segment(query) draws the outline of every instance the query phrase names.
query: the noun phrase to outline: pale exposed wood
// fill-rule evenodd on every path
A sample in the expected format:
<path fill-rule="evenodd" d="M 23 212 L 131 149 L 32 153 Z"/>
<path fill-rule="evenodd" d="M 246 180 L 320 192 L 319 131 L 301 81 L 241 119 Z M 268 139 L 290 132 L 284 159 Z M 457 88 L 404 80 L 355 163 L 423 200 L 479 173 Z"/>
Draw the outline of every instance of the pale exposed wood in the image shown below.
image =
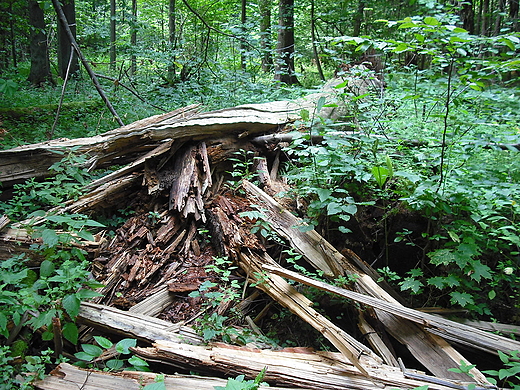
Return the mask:
<path fill-rule="evenodd" d="M 383 289 L 368 275 L 359 269 L 314 230 L 302 232 L 298 227 L 304 225 L 301 220 L 281 207 L 275 200 L 250 182 L 243 180 L 243 187 L 247 193 L 256 198 L 265 211 L 266 219 L 274 230 L 289 241 L 292 247 L 302 254 L 307 261 L 316 268 L 322 270 L 327 277 L 338 277 L 346 273 L 357 275 L 355 285 L 361 292 L 397 305 L 400 303 Z M 392 313 L 376 311 L 379 319 L 390 334 L 409 349 L 417 360 L 435 375 L 444 378 L 449 378 L 463 380 L 465 375 L 448 371 L 451 368 L 460 366 L 460 360 L 470 363 L 444 340 L 433 334 L 428 333 L 416 325 L 397 317 Z M 475 369 L 474 377 L 480 383 L 487 383 L 483 374 Z M 369 267 L 365 263 L 364 268 Z"/>
<path fill-rule="evenodd" d="M 149 297 L 140 302 L 133 306 L 129 310 L 130 312 L 135 313 L 146 315 L 154 317 L 163 311 L 167 306 L 171 304 L 172 298 L 167 286 L 163 286 L 161 289 Z"/>
<path fill-rule="evenodd" d="M 188 342 L 194 344 L 199 344 L 203 340 L 189 327 L 176 324 L 153 317 L 132 312 L 125 311 L 102 305 L 92 303 L 82 302 L 77 319 L 79 323 L 87 325 L 111 333 L 115 333 L 151 342 L 158 340 L 169 340 L 179 342 Z"/>
<path fill-rule="evenodd" d="M 511 351 L 520 350 L 520 342 L 478 329 L 474 327 L 466 325 L 426 313 L 362 294 L 348 290 L 319 281 L 311 279 L 295 272 L 284 269 L 279 266 L 273 266 L 266 263 L 263 268 L 278 275 L 288 278 L 325 291 L 330 292 L 401 317 L 416 323 L 433 333 L 442 335 L 444 338 L 491 353 L 497 353 L 497 351 L 501 351 L 507 354 Z"/>
<path fill-rule="evenodd" d="M 144 386 L 154 383 L 155 379 L 158 374 L 146 372 L 125 371 L 120 373 L 113 373 L 82 369 L 71 365 L 67 363 L 62 363 L 51 372 L 44 380 L 38 381 L 34 384 L 35 388 L 41 390 L 69 390 L 73 389 L 90 390 L 141 390 Z M 195 376 L 195 375 L 177 375 L 164 375 L 164 383 L 167 390 L 214 390 L 215 385 L 225 387 L 227 380 L 219 378 Z M 266 387 L 262 386 L 261 389 L 284 390 L 291 390 L 290 388 Z"/>
<path fill-rule="evenodd" d="M 7 226 L 10 222 L 9 218 L 5 215 L 1 215 L 3 216 L 0 216 L 0 231 L 2 231 L 3 230 L 5 226 Z"/>
<path fill-rule="evenodd" d="M 365 320 L 363 316 L 360 316 L 358 326 L 363 335 L 374 350 L 383 359 L 384 363 L 394 367 L 398 367 L 398 363 L 393 353 L 389 350 L 388 346 L 384 343 L 376 330 Z"/>
<path fill-rule="evenodd" d="M 371 390 L 410 389 L 421 386 L 428 386 L 428 390 L 449 390 L 465 388 L 462 383 L 432 377 L 413 371 L 406 370 L 410 374 L 415 374 L 418 378 L 410 378 L 414 375 L 406 375 L 398 368 L 381 364 L 372 365 L 361 358 L 369 373 L 369 377 L 362 375 L 341 353 L 325 352 L 316 352 L 303 348 L 289 348 L 281 351 L 263 350 L 229 346 L 218 344 L 206 347 L 160 341 L 154 344 L 154 348 L 133 348 L 133 352 L 145 359 L 168 362 L 176 367 L 210 373 L 220 373 L 227 376 L 245 375 L 254 378 L 263 368 L 267 367 L 265 380 L 276 385 L 325 390 Z M 476 389 L 482 390 L 482 386 Z"/>
<path fill-rule="evenodd" d="M 262 256 L 251 253 L 240 252 L 239 257 L 239 266 L 246 271 L 251 279 L 259 283 L 258 288 L 260 288 L 280 304 L 287 308 L 321 333 L 358 368 L 361 373 L 368 375 L 366 368 L 359 361 L 359 356 L 365 354 L 371 357 L 374 362 L 382 361 L 373 352 L 316 311 L 311 307 L 313 303 L 300 293 L 292 286 L 279 277 L 270 275 L 266 279 L 262 274 L 262 264 L 271 264 L 273 267 L 276 263 L 265 252 Z"/>

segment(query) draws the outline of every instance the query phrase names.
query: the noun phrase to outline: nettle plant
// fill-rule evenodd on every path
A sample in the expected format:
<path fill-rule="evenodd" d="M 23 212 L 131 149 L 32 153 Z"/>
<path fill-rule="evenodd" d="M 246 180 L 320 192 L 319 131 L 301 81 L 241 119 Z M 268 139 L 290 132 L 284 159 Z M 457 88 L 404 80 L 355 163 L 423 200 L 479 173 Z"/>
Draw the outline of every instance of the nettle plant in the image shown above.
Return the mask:
<path fill-rule="evenodd" d="M 88 270 L 89 264 L 86 258 L 86 252 L 74 244 L 80 240 L 95 241 L 89 230 L 104 226 L 83 215 L 77 214 L 62 215 L 50 214 L 47 210 L 79 195 L 81 186 L 87 181 L 87 173 L 76 165 L 68 166 L 73 161 L 77 163 L 83 160 L 68 154 L 62 161 L 53 165 L 57 175 L 51 180 L 40 183 L 33 181 L 18 186 L 11 201 L 1 204 L 2 211 L 19 222 L 37 240 L 30 248 L 36 256 L 21 254 L 0 262 L 0 271 L 2 275 L 0 286 L 0 334 L 8 340 L 12 355 L 24 357 L 26 363 L 13 367 L 14 371 L 24 373 L 29 363 L 33 366 L 42 365 L 39 369 L 33 368 L 34 372 L 43 372 L 51 356 L 26 356 L 28 350 L 36 345 L 54 340 L 55 354 L 61 354 L 60 345 L 55 341 L 62 337 L 73 344 L 77 344 L 78 332 L 75 320 L 79 312 L 81 301 L 101 295 L 93 290 L 104 286 L 92 279 Z M 34 375 L 23 376 L 22 384 L 28 384 Z"/>

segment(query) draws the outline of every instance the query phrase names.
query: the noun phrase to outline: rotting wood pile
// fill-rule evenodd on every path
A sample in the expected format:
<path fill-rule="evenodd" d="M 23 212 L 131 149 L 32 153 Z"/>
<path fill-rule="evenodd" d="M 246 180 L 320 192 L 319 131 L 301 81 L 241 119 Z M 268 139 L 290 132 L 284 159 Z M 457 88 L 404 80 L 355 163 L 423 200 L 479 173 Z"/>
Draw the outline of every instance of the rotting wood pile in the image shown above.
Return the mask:
<path fill-rule="evenodd" d="M 226 383 L 222 378 L 244 374 L 251 379 L 267 366 L 265 380 L 277 388 L 320 389 L 405 389 L 428 385 L 429 389 L 463 389 L 472 381 L 480 389 L 494 388 L 476 368 L 471 370 L 472 377 L 451 371 L 463 362 L 470 364 L 475 353 L 520 350 L 520 342 L 402 306 L 393 293 L 377 282 L 378 274 L 351 250 L 339 252 L 314 230 L 297 229 L 305 223 L 291 212 L 293 201 L 275 196 L 287 187 L 278 175 L 279 153 L 276 144 L 266 143 L 266 136 L 284 132 L 299 116 L 302 109 L 313 112 L 320 97 L 331 95 L 325 92 L 298 101 L 248 105 L 200 114 L 197 106 L 189 106 L 170 113 L 146 119 L 95 137 L 72 140 L 57 140 L 0 151 L 0 181 L 6 187 L 30 178 L 42 178 L 48 175 L 48 168 L 61 157 L 53 150 L 75 147 L 79 153 L 87 153 L 91 169 L 118 165 L 122 168 L 89 184 L 83 197 L 51 212 L 103 215 L 108 210 L 126 209 L 134 211 L 111 238 L 98 233 L 96 242 L 83 243 L 91 258 L 93 276 L 105 285 L 96 301 L 82 304 L 77 322 L 85 326 L 84 340 L 94 333 L 137 338 L 141 343 L 133 351 L 137 356 L 168 368 L 165 384 L 170 389 L 210 389 Z M 266 311 L 273 302 L 288 309 L 326 338 L 338 352 L 317 351 L 301 347 L 283 349 L 257 344 L 238 346 L 221 343 L 206 345 L 192 327 L 202 310 L 202 299 L 187 296 L 205 281 L 219 282 L 217 275 L 206 268 L 216 257 L 229 257 L 237 267 L 234 277 L 246 282 L 244 300 L 237 306 L 254 331 L 259 331 L 261 316 L 255 321 L 247 316 L 252 301 L 263 302 Z M 62 363 L 44 380 L 36 384 L 37 389 L 98 389 L 117 388 L 138 389 L 144 384 L 153 382 L 155 374 L 118 373 L 112 374 L 84 370 Z M 360 333 L 367 336 L 359 340 L 312 307 L 313 303 L 288 280 L 301 282 L 356 303 Z M 259 186 L 244 179 L 239 191 L 225 184 L 233 156 L 240 150 L 255 151 Z M 0 259 L 21 251 L 29 252 L 33 240 L 26 231 L 0 218 Z M 304 257 L 310 267 L 321 272 L 330 283 L 318 282 L 285 269 L 272 255 L 281 253 L 281 243 Z M 251 232 L 255 221 L 241 214 L 259 208 L 280 240 L 273 242 Z M 407 360 L 411 355 L 425 371 L 407 369 L 394 349 L 391 339 L 407 348 Z M 355 274 L 354 283 L 338 288 L 332 280 Z M 215 309 L 219 314 L 226 314 L 231 308 L 223 304 Z M 174 374 L 176 371 L 202 373 L 198 376 Z M 337 109 L 328 116 L 342 116 L 341 107 Z M 467 359 L 457 349 L 462 346 Z"/>

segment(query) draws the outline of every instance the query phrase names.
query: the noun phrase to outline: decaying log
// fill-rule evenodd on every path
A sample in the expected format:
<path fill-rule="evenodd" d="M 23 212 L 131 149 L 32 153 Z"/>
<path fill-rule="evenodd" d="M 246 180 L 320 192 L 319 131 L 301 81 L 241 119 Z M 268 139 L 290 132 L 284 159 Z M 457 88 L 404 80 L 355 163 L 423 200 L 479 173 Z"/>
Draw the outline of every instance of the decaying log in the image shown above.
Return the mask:
<path fill-rule="evenodd" d="M 201 344 L 202 338 L 195 333 L 192 328 L 178 324 L 173 324 L 170 322 L 146 315 L 140 314 L 134 312 L 124 311 L 107 306 L 92 303 L 82 302 L 77 319 L 79 323 L 93 327 L 108 332 L 135 338 L 146 341 L 151 342 L 158 340 L 168 340 L 182 343 Z"/>
<path fill-rule="evenodd" d="M 298 227 L 304 224 L 300 219 L 281 207 L 275 200 L 250 182 L 243 180 L 243 187 L 247 193 L 256 198 L 264 210 L 267 219 L 273 229 L 290 242 L 292 247 L 304 256 L 312 266 L 323 271 L 326 276 L 333 277 L 343 276 L 346 272 L 356 276 L 355 286 L 361 292 L 398 305 L 400 304 L 384 290 L 368 275 L 359 269 L 314 230 L 301 231 Z M 391 335 L 403 344 L 412 352 L 413 356 L 435 375 L 444 378 L 463 380 L 465 375 L 448 371 L 451 367 L 458 367 L 461 361 L 469 362 L 444 340 L 440 337 L 427 332 L 415 324 L 405 321 L 394 314 L 383 311 L 377 311 L 377 316 Z M 479 383 L 488 383 L 483 374 L 476 370 L 473 374 L 475 379 Z"/>
<path fill-rule="evenodd" d="M 329 390 L 371 390 L 410 389 L 425 385 L 430 390 L 443 390 L 466 389 L 465 383 L 436 378 L 411 370 L 406 370 L 381 364 L 373 365 L 366 361 L 364 356 L 359 357 L 363 365 L 367 367 L 369 377 L 362 375 L 356 367 L 340 353 L 328 352 L 316 352 L 303 348 L 289 348 L 281 351 L 263 350 L 217 344 L 207 347 L 161 341 L 154 344 L 154 348 L 132 348 L 133 352 L 145 360 L 167 362 L 180 369 L 193 369 L 210 374 L 218 373 L 228 376 L 243 374 L 252 379 L 267 366 L 265 381 L 280 386 Z M 485 388 L 476 386 L 478 390 Z"/>
<path fill-rule="evenodd" d="M 66 363 L 61 363 L 44 379 L 33 384 L 37 390 L 69 390 L 73 389 L 92 390 L 106 390 L 110 389 L 141 390 L 146 385 L 155 383 L 155 379 L 160 374 L 145 372 L 127 371 L 116 373 L 104 372 L 93 370 L 88 370 L 79 368 Z M 164 375 L 164 382 L 166 390 L 214 390 L 215 386 L 226 387 L 226 380 L 220 378 L 204 377 L 193 375 L 177 375 Z M 261 386 L 260 389 L 283 390 L 297 390 L 289 388 L 267 387 Z"/>

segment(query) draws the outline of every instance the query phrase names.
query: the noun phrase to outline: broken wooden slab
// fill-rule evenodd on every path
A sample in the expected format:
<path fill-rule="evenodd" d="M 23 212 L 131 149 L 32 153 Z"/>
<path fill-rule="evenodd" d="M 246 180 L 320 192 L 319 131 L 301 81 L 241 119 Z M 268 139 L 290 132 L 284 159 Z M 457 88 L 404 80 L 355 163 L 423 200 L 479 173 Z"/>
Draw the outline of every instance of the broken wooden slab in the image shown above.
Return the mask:
<path fill-rule="evenodd" d="M 179 324 L 173 324 L 170 322 L 146 315 L 128 311 L 124 311 L 111 307 L 82 301 L 77 319 L 77 321 L 82 324 L 87 325 L 106 332 L 121 335 L 151 342 L 158 340 L 168 340 L 183 343 L 200 344 L 203 340 L 192 328 Z"/>
<path fill-rule="evenodd" d="M 342 276 L 346 273 L 356 275 L 355 286 L 359 292 L 399 305 L 398 301 L 396 300 L 369 276 L 343 255 L 313 229 L 303 231 L 297 228 L 304 225 L 303 221 L 286 210 L 271 197 L 259 188 L 244 179 L 242 186 L 248 194 L 256 198 L 271 227 L 279 234 L 288 240 L 291 246 L 305 258 L 314 267 L 323 271 L 329 278 Z M 406 321 L 392 313 L 376 310 L 378 318 L 390 334 L 409 349 L 415 358 L 420 362 L 431 372 L 438 377 L 464 380 L 466 375 L 453 372 L 448 370 L 460 365 L 461 360 L 469 363 L 464 357 L 440 337 L 427 332 L 413 323 Z M 474 376 L 478 383 L 488 383 L 483 374 L 476 370 Z"/>
<path fill-rule="evenodd" d="M 110 389 L 141 390 L 144 386 L 155 383 L 159 376 L 159 374 L 147 372 L 125 371 L 117 373 L 83 369 L 73 366 L 67 363 L 61 363 L 44 379 L 34 383 L 35 389 L 42 390 L 69 390 L 73 389 L 92 390 L 106 390 Z M 225 387 L 227 381 L 224 379 L 211 377 L 204 377 L 193 375 L 163 375 L 165 388 L 169 390 L 214 390 L 215 386 L 220 386 Z M 285 390 L 296 390 L 288 388 L 268 387 L 261 386 L 260 389 Z"/>
<path fill-rule="evenodd" d="M 362 363 L 367 369 L 369 376 L 362 375 L 356 367 L 339 352 L 317 352 L 304 348 L 289 348 L 279 351 L 254 349 L 243 347 L 234 347 L 223 344 L 215 344 L 207 347 L 161 341 L 154 344 L 153 348 L 132 348 L 133 352 L 143 359 L 168 363 L 178 368 L 198 371 L 214 375 L 218 373 L 227 376 L 234 376 L 242 374 L 249 378 L 254 378 L 262 369 L 267 368 L 264 380 L 273 385 L 326 390 L 354 390 L 408 389 L 424 386 L 430 390 L 442 390 L 465 389 L 466 382 L 458 382 L 432 377 L 416 371 L 397 368 L 380 364 L 372 365 L 369 360 L 364 360 L 366 356 L 360 356 Z M 484 387 L 475 387 L 479 390 L 484 390 Z"/>

